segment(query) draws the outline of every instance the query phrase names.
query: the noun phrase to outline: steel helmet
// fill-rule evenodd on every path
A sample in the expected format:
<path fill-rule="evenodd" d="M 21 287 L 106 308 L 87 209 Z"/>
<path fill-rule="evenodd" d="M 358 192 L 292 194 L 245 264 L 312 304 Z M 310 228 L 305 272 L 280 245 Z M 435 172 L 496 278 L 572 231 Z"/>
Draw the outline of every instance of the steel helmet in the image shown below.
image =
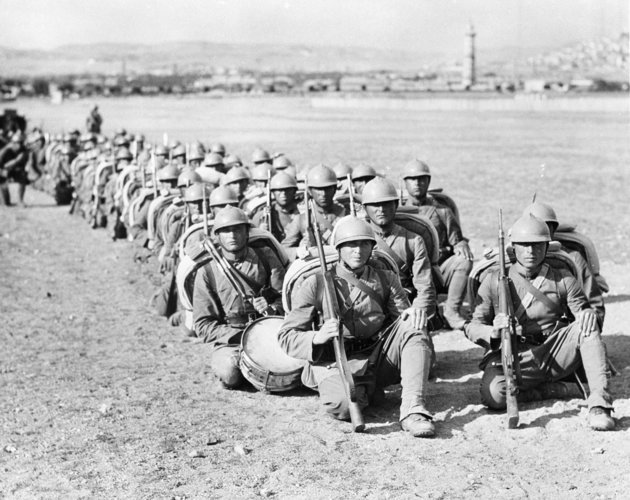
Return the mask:
<path fill-rule="evenodd" d="M 177 187 L 180 188 L 190 186 L 191 184 L 198 183 L 202 182 L 202 180 L 198 173 L 190 169 L 185 169 L 179 176 L 177 180 Z"/>
<path fill-rule="evenodd" d="M 249 228 L 250 223 L 246 213 L 242 210 L 238 208 L 230 206 L 227 206 L 219 210 L 215 217 L 213 228 L 215 233 L 220 230 L 229 227 L 240 225 L 245 225 Z"/>
<path fill-rule="evenodd" d="M 180 174 L 180 170 L 177 166 L 173 164 L 169 164 L 162 168 L 157 171 L 156 176 L 158 181 L 163 182 L 174 181 L 178 180 Z"/>
<path fill-rule="evenodd" d="M 226 152 L 226 150 L 225 146 L 221 143 L 215 143 L 213 144 L 212 144 L 209 151 L 212 153 L 216 153 L 222 156 L 224 156 Z"/>
<path fill-rule="evenodd" d="M 252 179 L 258 181 L 268 181 L 269 172 L 273 178 L 275 170 L 270 163 L 262 163 L 256 165 L 252 170 Z"/>
<path fill-rule="evenodd" d="M 145 142 L 145 136 L 142 134 L 134 134 L 132 140 L 139 142 Z"/>
<path fill-rule="evenodd" d="M 372 167 L 368 165 L 363 164 L 359 164 L 354 168 L 352 172 L 352 176 L 353 180 L 357 180 L 368 177 L 373 178 L 377 176 L 376 170 Z"/>
<path fill-rule="evenodd" d="M 242 162 L 240 158 L 236 155 L 230 154 L 226 156 L 225 155 L 223 162 L 223 164 L 227 167 L 242 166 Z"/>
<path fill-rule="evenodd" d="M 193 161 L 197 160 L 200 161 L 204 159 L 204 155 L 205 155 L 202 144 L 193 144 L 189 149 L 189 155 L 188 159 L 189 161 Z"/>
<path fill-rule="evenodd" d="M 348 174 L 352 174 L 353 172 L 352 168 L 347 165 L 342 163 L 337 163 L 333 168 L 333 170 L 338 180 L 346 179 Z"/>
<path fill-rule="evenodd" d="M 127 147 L 130 145 L 129 141 L 126 137 L 122 136 L 117 136 L 114 141 L 114 145 L 117 147 Z"/>
<path fill-rule="evenodd" d="M 365 184 L 362 194 L 362 204 L 373 204 L 392 201 L 399 201 L 399 195 L 396 188 L 392 182 L 384 178 L 376 177 Z"/>
<path fill-rule="evenodd" d="M 257 148 L 252 154 L 252 162 L 255 164 L 263 163 L 272 161 L 271 157 L 267 151 L 263 149 Z"/>
<path fill-rule="evenodd" d="M 420 177 L 425 176 L 431 177 L 431 173 L 428 165 L 425 163 L 415 158 L 404 166 L 404 172 L 403 179 Z"/>
<path fill-rule="evenodd" d="M 281 170 L 285 169 L 290 166 L 292 166 L 292 162 L 285 156 L 284 155 L 274 158 L 272 165 L 277 170 Z"/>
<path fill-rule="evenodd" d="M 238 199 L 236 195 L 232 189 L 228 186 L 223 185 L 216 188 L 211 192 L 209 199 L 209 206 L 211 207 L 230 204 L 234 205 L 238 205 Z"/>
<path fill-rule="evenodd" d="M 204 164 L 204 165 L 209 167 L 216 166 L 221 166 L 224 164 L 224 160 L 222 155 L 218 153 L 214 152 L 210 152 L 205 155 Z"/>
<path fill-rule="evenodd" d="M 549 229 L 545 221 L 529 213 L 524 215 L 515 222 L 509 232 L 509 236 L 512 243 L 526 243 L 547 242 L 551 241 Z"/>
<path fill-rule="evenodd" d="M 64 155 L 68 156 L 72 154 L 72 150 L 71 147 L 66 144 L 64 144 L 61 148 L 60 152 L 61 152 L 62 155 Z"/>
<path fill-rule="evenodd" d="M 210 186 L 202 182 L 198 182 L 200 183 L 195 183 L 189 186 L 185 189 L 183 197 L 183 201 L 189 203 L 201 202 L 204 198 L 204 190 L 205 192 L 205 198 L 208 199 L 211 193 L 211 189 Z"/>
<path fill-rule="evenodd" d="M 250 176 L 248 170 L 244 167 L 240 166 L 238 167 L 234 167 L 227 172 L 223 180 L 223 184 L 228 184 L 244 180 L 250 180 Z"/>
<path fill-rule="evenodd" d="M 158 145 L 155 150 L 155 156 L 164 156 L 164 157 L 168 156 L 168 150 L 165 146 L 161 145 Z"/>
<path fill-rule="evenodd" d="M 547 223 L 553 223 L 557 225 L 559 224 L 556 213 L 553 208 L 549 205 L 538 201 L 536 201 L 531 204 L 524 210 L 523 215 L 531 214 Z"/>
<path fill-rule="evenodd" d="M 297 189 L 297 182 L 295 178 L 291 175 L 287 173 L 283 172 L 279 172 L 272 177 L 270 184 L 270 190 L 278 190 L 289 189 L 293 188 Z"/>
<path fill-rule="evenodd" d="M 350 215 L 341 218 L 336 225 L 333 232 L 333 239 L 335 248 L 339 248 L 343 243 L 355 241 L 370 241 L 376 244 L 375 234 L 369 223 L 364 220 L 358 218 Z"/>
<path fill-rule="evenodd" d="M 127 160 L 129 161 L 133 159 L 133 157 L 131 153 L 128 148 L 125 147 L 121 147 L 117 152 L 115 158 L 117 160 Z"/>
<path fill-rule="evenodd" d="M 186 153 L 185 146 L 181 145 L 176 146 L 172 151 L 172 158 L 183 157 L 185 157 Z"/>
<path fill-rule="evenodd" d="M 322 164 L 319 164 L 308 170 L 307 177 L 307 182 L 309 187 L 318 188 L 322 188 L 334 186 L 337 187 L 337 178 L 334 171 L 328 167 Z"/>
<path fill-rule="evenodd" d="M 125 136 L 127 133 L 127 131 L 123 128 L 121 127 L 116 130 L 115 135 L 121 136 Z"/>

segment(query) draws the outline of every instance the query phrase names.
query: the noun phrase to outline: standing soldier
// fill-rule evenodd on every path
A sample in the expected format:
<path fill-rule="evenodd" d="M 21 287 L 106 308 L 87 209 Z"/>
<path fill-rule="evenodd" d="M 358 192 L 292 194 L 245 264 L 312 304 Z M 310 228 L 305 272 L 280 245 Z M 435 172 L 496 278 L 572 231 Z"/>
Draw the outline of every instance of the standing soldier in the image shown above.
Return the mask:
<path fill-rule="evenodd" d="M 29 153 L 24 144 L 24 139 L 22 131 L 18 130 L 11 137 L 11 141 L 0 150 L 0 199 L 3 204 L 9 206 L 11 203 L 8 182 L 12 180 L 18 184 L 18 204 L 25 207 L 24 198 L 26 187 L 29 183 L 26 168 L 29 158 Z"/>
<path fill-rule="evenodd" d="M 492 409 L 501 410 L 506 408 L 506 391 L 500 351 L 501 330 L 510 327 L 510 321 L 516 321 L 516 329 L 520 342 L 516 343 L 519 351 L 522 397 L 528 400 L 528 392 L 539 391 L 539 399 L 549 393 L 558 393 L 555 383 L 573 374 L 580 365 L 584 368 L 590 391 L 588 402 L 590 427 L 596 430 L 612 430 L 616 424 L 611 416 L 612 398 L 608 391 L 608 374 L 605 349 L 598 324 L 596 312 L 592 309 L 574 277 L 564 270 L 556 269 L 544 262 L 551 237 L 545 221 L 528 214 L 516 221 L 509 233 L 516 260 L 508 271 L 514 318 L 497 312 L 499 287 L 497 271 L 488 274 L 479 287 L 472 321 L 465 324 L 466 337 L 489 350 L 480 365 L 484 372 L 481 384 L 481 398 L 483 403 Z"/>
<path fill-rule="evenodd" d="M 103 121 L 102 117 L 98 110 L 98 105 L 95 104 L 92 109 L 86 120 L 86 128 L 88 132 L 96 134 L 100 134 Z"/>
<path fill-rule="evenodd" d="M 447 289 L 447 298 L 444 308 L 444 317 L 452 329 L 460 329 L 464 326 L 465 320 L 460 311 L 466 292 L 467 279 L 472 267 L 473 256 L 466 240 L 463 236 L 460 226 L 452 210 L 442 205 L 434 198 L 427 193 L 431 179 L 431 175 L 428 165 L 416 159 L 405 166 L 403 178 L 405 182 L 410 204 L 418 207 L 419 213 L 429 219 L 433 224 L 439 236 L 440 253 L 439 264 L 445 281 L 443 286 Z M 441 291 L 439 286 L 437 292 Z"/>
<path fill-rule="evenodd" d="M 284 277 L 284 268 L 274 253 L 266 248 L 254 249 L 248 246 L 250 224 L 246 214 L 238 208 L 226 207 L 217 214 L 213 228 L 218 250 L 226 260 L 235 277 L 251 292 L 251 297 L 242 297 L 233 288 L 220 266 L 213 260 L 200 269 L 195 278 L 193 301 L 193 313 L 195 332 L 206 342 L 211 344 L 210 367 L 226 388 L 236 388 L 241 385 L 244 379 L 239 367 L 240 345 L 242 334 L 248 323 L 262 315 L 281 313 L 281 291 Z"/>
<path fill-rule="evenodd" d="M 376 246 L 391 257 L 398 264 L 400 280 L 414 306 L 425 311 L 430 319 L 436 312 L 436 294 L 431 273 L 431 265 L 423 239 L 419 236 L 398 225 L 394 221 L 399 202 L 399 198 L 396 188 L 390 181 L 380 177 L 372 180 L 366 184 L 363 192 L 362 203 L 369 218 L 371 227 L 375 234 Z"/>
<path fill-rule="evenodd" d="M 367 407 L 386 386 L 400 383 L 402 387 L 400 418 L 402 428 L 417 437 L 430 437 L 435 431 L 431 415 L 426 406 L 426 390 L 431 358 L 431 343 L 425 327 L 426 316 L 423 311 L 411 306 L 396 274 L 390 271 L 378 270 L 367 264 L 375 243 L 374 233 L 368 223 L 353 217 L 346 217 L 340 221 L 335 231 L 334 243 L 339 255 L 339 261 L 332 270 L 334 288 L 339 304 L 338 319 L 332 318 L 324 320 L 323 294 L 324 281 L 319 274 L 307 277 L 292 298 L 293 309 L 287 315 L 278 335 L 281 346 L 289 356 L 308 361 L 301 378 L 305 385 L 318 391 L 320 400 L 327 413 L 335 418 L 346 420 L 350 417 L 348 403 L 332 350 L 331 341 L 342 329 L 349 365 L 354 376 L 357 401 L 360 407 Z"/>
<path fill-rule="evenodd" d="M 253 225 L 260 227 L 260 228 L 271 232 L 278 241 L 282 241 L 285 237 L 286 233 L 286 228 L 299 214 L 298 205 L 296 197 L 297 191 L 297 180 L 292 176 L 283 172 L 280 172 L 273 176 L 269 187 L 274 199 L 270 208 L 270 213 L 267 215 L 267 209 L 258 211 L 253 218 Z M 267 222 L 268 216 L 271 220 L 271 228 Z"/>
<path fill-rule="evenodd" d="M 313 199 L 315 207 L 314 213 L 316 222 L 322 234 L 324 244 L 328 244 L 331 239 L 333 227 L 340 218 L 346 215 L 345 208 L 333 200 L 337 189 L 337 177 L 331 169 L 324 165 L 318 165 L 308 170 L 307 177 L 309 195 Z M 308 226 L 306 213 L 302 213 L 285 228 L 286 235 L 281 244 L 288 249 L 290 257 L 307 258 L 311 255 L 309 248 L 315 246 L 315 238 Z"/>

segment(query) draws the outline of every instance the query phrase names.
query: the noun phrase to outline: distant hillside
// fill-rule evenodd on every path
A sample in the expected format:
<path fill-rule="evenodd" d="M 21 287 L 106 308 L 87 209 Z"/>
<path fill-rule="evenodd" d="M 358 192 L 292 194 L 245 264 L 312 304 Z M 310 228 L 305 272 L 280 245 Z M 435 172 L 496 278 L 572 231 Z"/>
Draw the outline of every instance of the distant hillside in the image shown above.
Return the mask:
<path fill-rule="evenodd" d="M 263 71 L 360 71 L 384 69 L 412 71 L 420 69 L 423 65 L 434 63 L 443 58 L 443 54 L 419 54 L 412 52 L 350 47 L 312 47 L 301 45 L 285 45 L 225 44 L 205 42 L 174 42 L 154 45 L 118 44 L 106 43 L 100 44 L 63 46 L 50 51 L 36 50 L 19 50 L 0 47 L 0 69 L 2 76 L 23 76 L 93 73 L 119 74 L 124 66 L 126 73 L 169 72 L 176 68 L 178 73 L 210 71 L 214 68 L 239 68 Z"/>

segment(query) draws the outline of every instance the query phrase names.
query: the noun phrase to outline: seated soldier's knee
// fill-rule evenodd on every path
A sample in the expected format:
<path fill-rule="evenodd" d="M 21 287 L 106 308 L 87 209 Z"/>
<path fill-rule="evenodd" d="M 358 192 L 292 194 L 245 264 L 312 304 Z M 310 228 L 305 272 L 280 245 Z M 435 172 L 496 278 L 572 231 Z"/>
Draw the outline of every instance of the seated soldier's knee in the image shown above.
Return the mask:
<path fill-rule="evenodd" d="M 472 269 L 473 265 L 473 261 L 469 260 L 465 257 L 460 255 L 455 255 L 456 261 L 454 271 L 457 272 L 465 273 L 468 275 Z"/>
<path fill-rule="evenodd" d="M 232 353 L 220 351 L 212 355 L 210 364 L 213 372 L 219 379 L 225 387 L 231 389 L 239 387 L 243 383 L 244 378 L 238 365 L 238 356 Z"/>
<path fill-rule="evenodd" d="M 480 391 L 482 404 L 493 410 L 504 410 L 506 407 L 506 388 L 505 377 L 501 366 L 490 364 L 488 364 L 485 369 L 481 382 Z"/>

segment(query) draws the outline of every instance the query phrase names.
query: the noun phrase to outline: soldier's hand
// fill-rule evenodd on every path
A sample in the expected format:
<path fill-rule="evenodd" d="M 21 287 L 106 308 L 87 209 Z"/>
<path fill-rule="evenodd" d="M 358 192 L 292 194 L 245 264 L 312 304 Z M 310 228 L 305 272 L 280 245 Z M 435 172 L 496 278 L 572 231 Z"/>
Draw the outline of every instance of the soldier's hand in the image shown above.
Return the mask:
<path fill-rule="evenodd" d="M 509 316 L 502 313 L 498 313 L 493 320 L 493 327 L 492 338 L 498 339 L 501 336 L 500 333 L 501 330 L 509 327 Z"/>
<path fill-rule="evenodd" d="M 413 307 L 409 307 L 402 312 L 401 317 L 402 321 L 410 321 L 413 326 L 414 330 L 422 330 L 426 328 L 427 318 L 426 310 L 422 309 Z"/>
<path fill-rule="evenodd" d="M 263 223 L 260 223 L 259 228 L 265 231 L 270 231 L 269 225 L 265 222 L 261 222 Z"/>
<path fill-rule="evenodd" d="M 466 241 L 463 240 L 457 244 L 454 248 L 455 254 L 464 258 L 467 260 L 472 261 L 474 258 L 469 246 Z"/>
<path fill-rule="evenodd" d="M 296 255 L 299 259 L 304 260 L 308 259 L 312 256 L 311 255 L 309 248 L 305 245 L 301 245 L 297 248 L 296 253 Z"/>
<path fill-rule="evenodd" d="M 338 335 L 339 329 L 339 320 L 334 318 L 330 318 L 324 322 L 320 329 L 316 332 L 313 338 L 313 345 L 321 345 L 326 343 Z"/>
<path fill-rule="evenodd" d="M 593 309 L 582 309 L 577 315 L 576 320 L 578 323 L 581 333 L 588 334 L 598 330 L 597 315 Z"/>
<path fill-rule="evenodd" d="M 264 297 L 254 297 L 251 301 L 253 306 L 256 310 L 258 313 L 263 314 L 266 312 L 269 307 L 269 305 L 267 301 Z"/>

